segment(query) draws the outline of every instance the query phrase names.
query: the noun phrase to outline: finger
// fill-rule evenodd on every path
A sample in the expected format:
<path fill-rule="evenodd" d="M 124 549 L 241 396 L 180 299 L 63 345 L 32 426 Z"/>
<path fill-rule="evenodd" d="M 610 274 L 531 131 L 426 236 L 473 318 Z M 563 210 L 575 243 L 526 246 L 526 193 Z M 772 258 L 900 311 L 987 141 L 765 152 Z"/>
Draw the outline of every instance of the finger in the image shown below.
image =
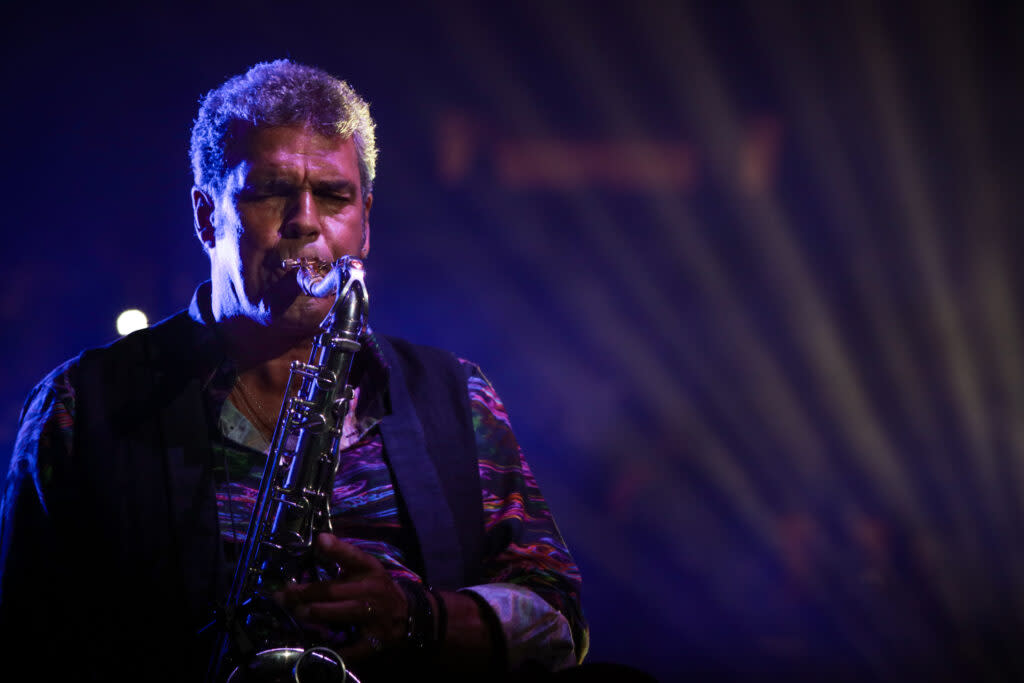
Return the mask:
<path fill-rule="evenodd" d="M 340 602 L 317 602 L 299 605 L 295 608 L 294 613 L 297 619 L 323 623 L 340 623 L 354 625 L 361 625 L 369 623 L 376 616 L 374 606 L 367 600 L 348 600 Z"/>
<path fill-rule="evenodd" d="M 340 539 L 329 533 L 320 533 L 316 540 L 316 549 L 319 556 L 324 560 L 337 563 L 346 574 L 378 570 L 383 570 L 382 566 L 378 559 L 355 546 Z"/>
<path fill-rule="evenodd" d="M 338 652 L 346 662 L 351 661 L 363 661 L 369 658 L 380 654 L 385 647 L 381 640 L 372 633 L 364 633 L 361 637 L 351 643 L 339 648 Z"/>
<path fill-rule="evenodd" d="M 289 606 L 320 602 L 340 602 L 350 600 L 364 599 L 371 592 L 373 587 L 365 580 L 354 581 L 334 580 L 332 581 L 322 581 L 304 584 L 293 584 L 286 587 L 280 592 L 282 604 Z"/>

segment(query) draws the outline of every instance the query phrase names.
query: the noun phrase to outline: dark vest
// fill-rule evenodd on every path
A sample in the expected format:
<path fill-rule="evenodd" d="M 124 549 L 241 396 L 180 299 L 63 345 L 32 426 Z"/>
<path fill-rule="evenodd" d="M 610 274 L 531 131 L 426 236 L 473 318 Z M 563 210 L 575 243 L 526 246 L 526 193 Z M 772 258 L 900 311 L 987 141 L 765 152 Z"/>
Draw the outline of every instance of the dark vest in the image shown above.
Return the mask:
<path fill-rule="evenodd" d="M 119 669 L 130 679 L 136 666 L 150 669 L 138 680 L 156 680 L 147 660 L 158 656 L 170 680 L 191 673 L 169 673 L 187 662 L 206 662 L 202 638 L 181 638 L 207 621 L 224 587 L 216 583 L 223 557 L 215 513 L 214 484 L 202 390 L 213 350 L 198 343 L 202 328 L 184 313 L 102 348 L 83 353 L 75 369 L 76 415 L 73 471 L 68 473 L 68 498 L 56 504 L 68 513 L 66 535 L 72 551 L 66 574 L 80 592 L 70 601 L 82 619 L 71 629 L 89 657 L 126 656 L 128 661 L 103 668 L 117 680 Z M 390 411 L 380 425 L 385 452 L 400 500 L 414 528 L 425 579 L 439 588 L 452 589 L 480 582 L 483 540 L 483 513 L 475 441 L 464 370 L 452 354 L 395 339 L 376 337 L 391 369 L 388 388 Z"/>

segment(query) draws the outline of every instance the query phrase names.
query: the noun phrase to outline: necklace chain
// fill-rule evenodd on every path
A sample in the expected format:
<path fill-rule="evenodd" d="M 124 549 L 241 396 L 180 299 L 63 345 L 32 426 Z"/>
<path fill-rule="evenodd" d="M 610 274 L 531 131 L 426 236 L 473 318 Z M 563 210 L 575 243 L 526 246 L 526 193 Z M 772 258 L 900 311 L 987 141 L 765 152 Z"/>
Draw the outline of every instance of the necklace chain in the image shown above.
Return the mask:
<path fill-rule="evenodd" d="M 267 418 L 266 409 L 263 404 L 242 380 L 240 374 L 236 378 L 236 383 L 241 389 L 241 397 L 246 405 L 247 411 L 255 420 L 257 424 L 255 425 L 266 437 L 273 433 L 273 425 L 270 419 Z"/>

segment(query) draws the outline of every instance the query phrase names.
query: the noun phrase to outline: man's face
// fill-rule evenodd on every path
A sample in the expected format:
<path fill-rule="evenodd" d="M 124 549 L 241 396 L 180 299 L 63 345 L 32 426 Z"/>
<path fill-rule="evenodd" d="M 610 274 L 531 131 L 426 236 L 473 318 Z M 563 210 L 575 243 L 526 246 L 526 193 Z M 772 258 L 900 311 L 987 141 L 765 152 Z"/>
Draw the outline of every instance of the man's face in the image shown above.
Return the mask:
<path fill-rule="evenodd" d="M 208 230 L 204 233 L 200 201 L 196 205 L 197 227 L 210 252 L 215 302 L 225 316 L 243 315 L 266 325 L 311 329 L 323 319 L 333 301 L 300 296 L 292 275 L 286 276 L 279 263 L 285 258 L 308 257 L 331 261 L 347 254 L 365 257 L 369 247 L 368 215 L 373 196 L 362 199 L 357 154 L 352 140 L 324 137 L 304 126 L 253 129 L 228 150 L 229 172 L 225 191 L 212 208 Z"/>

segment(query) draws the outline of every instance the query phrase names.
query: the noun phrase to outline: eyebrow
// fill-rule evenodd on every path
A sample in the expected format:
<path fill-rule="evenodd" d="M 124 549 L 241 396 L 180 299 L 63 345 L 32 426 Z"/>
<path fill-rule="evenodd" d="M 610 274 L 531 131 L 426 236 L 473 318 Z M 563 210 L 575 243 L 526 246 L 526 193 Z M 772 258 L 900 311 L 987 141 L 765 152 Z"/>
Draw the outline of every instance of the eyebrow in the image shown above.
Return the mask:
<path fill-rule="evenodd" d="M 315 190 L 322 191 L 326 191 L 340 193 L 347 191 L 356 192 L 356 185 L 352 181 L 346 180 L 325 180 L 313 184 Z"/>
<path fill-rule="evenodd" d="M 249 178 L 242 189 L 276 190 L 281 189 L 291 189 L 297 186 L 294 177 L 287 174 L 271 174 L 263 175 Z M 345 179 L 337 180 L 321 180 L 313 183 L 313 190 L 320 192 L 342 193 L 348 191 L 355 192 L 357 186 L 353 181 Z"/>

